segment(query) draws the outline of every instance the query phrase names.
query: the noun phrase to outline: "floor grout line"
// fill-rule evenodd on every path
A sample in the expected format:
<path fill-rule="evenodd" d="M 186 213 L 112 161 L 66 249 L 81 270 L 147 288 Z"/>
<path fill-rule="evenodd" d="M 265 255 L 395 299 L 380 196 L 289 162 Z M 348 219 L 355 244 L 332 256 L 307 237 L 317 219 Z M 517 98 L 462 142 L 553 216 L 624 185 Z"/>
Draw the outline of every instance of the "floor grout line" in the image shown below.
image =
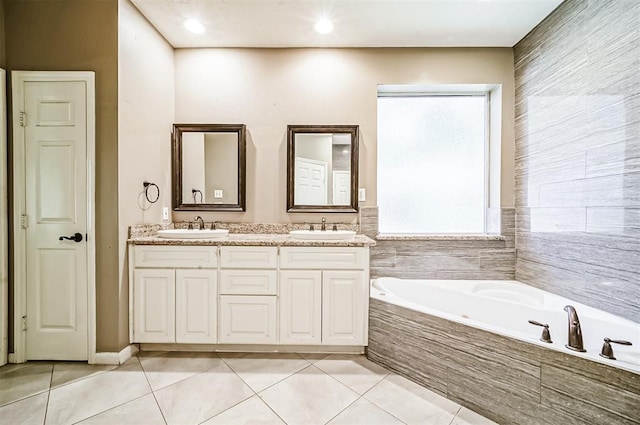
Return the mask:
<path fill-rule="evenodd" d="M 216 353 L 216 355 L 225 366 L 246 386 L 254 393 L 250 396 L 229 407 L 199 423 L 201 424 L 211 419 L 216 417 L 233 408 L 244 402 L 257 395 L 255 391 L 246 381 L 242 379 L 234 369 L 227 363 L 223 357 Z M 204 373 L 203 371 L 199 373 Z"/>
<path fill-rule="evenodd" d="M 46 424 L 47 414 L 48 414 L 49 402 L 51 393 L 52 392 L 48 391 L 47 396 L 47 400 L 45 404 L 45 409 L 43 419 L 43 425 Z"/>
<path fill-rule="evenodd" d="M 139 364 L 143 374 L 149 386 L 152 395 L 164 422 L 167 425 L 168 423 L 164 413 L 158 402 L 155 392 L 147 376 L 141 361 L 138 359 Z"/>
<path fill-rule="evenodd" d="M 394 414 L 386 409 L 382 406 L 380 406 L 373 401 L 365 397 L 366 395 L 367 394 L 384 381 L 387 377 L 391 376 L 393 372 L 389 371 L 383 378 L 362 394 L 361 398 L 362 398 L 373 405 L 374 406 L 388 414 L 399 421 L 401 423 L 406 425 L 406 422 L 399 418 Z M 386 367 L 384 369 L 388 370 Z"/>
<path fill-rule="evenodd" d="M 453 423 L 455 420 L 457 416 L 460 412 L 462 410 L 462 406 L 460 406 L 452 418 L 448 425 L 454 424 Z"/>

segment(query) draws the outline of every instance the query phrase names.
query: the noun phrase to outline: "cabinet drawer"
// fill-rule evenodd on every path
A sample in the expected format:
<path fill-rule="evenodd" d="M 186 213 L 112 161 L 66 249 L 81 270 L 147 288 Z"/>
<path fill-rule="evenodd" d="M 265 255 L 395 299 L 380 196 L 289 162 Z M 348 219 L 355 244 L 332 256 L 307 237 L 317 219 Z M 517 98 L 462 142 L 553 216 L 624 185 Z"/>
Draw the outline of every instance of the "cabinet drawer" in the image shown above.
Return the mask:
<path fill-rule="evenodd" d="M 220 315 L 219 320 L 220 326 L 219 343 L 275 344 L 277 340 L 276 335 L 276 296 L 238 296 L 229 295 L 220 297 Z"/>
<path fill-rule="evenodd" d="M 216 247 L 208 246 L 165 246 L 139 245 L 134 247 L 134 267 L 138 268 L 143 267 L 166 268 L 216 268 L 217 264 Z"/>
<path fill-rule="evenodd" d="M 253 269 L 249 270 L 221 270 L 220 294 L 257 295 L 277 295 L 277 274 L 275 270 L 262 270 Z"/>
<path fill-rule="evenodd" d="M 240 246 L 238 247 L 221 247 L 221 267 L 226 268 L 250 268 L 273 269 L 277 267 L 277 247 L 264 247 Z"/>
<path fill-rule="evenodd" d="M 361 269 L 365 268 L 366 260 L 366 253 L 364 248 L 343 247 L 333 247 L 329 248 L 321 247 L 282 247 L 280 251 L 280 269 Z"/>

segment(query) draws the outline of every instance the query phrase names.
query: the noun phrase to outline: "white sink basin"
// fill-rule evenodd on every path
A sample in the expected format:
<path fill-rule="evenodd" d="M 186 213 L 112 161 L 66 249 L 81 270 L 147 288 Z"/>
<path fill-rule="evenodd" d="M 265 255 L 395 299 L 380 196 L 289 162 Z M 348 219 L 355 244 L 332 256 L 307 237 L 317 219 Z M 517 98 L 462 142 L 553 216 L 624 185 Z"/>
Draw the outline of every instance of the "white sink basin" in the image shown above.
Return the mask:
<path fill-rule="evenodd" d="M 158 236 L 162 238 L 177 239 L 219 239 L 228 236 L 229 231 L 225 229 L 207 230 L 198 230 L 176 229 L 170 229 L 166 230 L 158 230 Z"/>
<path fill-rule="evenodd" d="M 291 230 L 290 233 L 291 238 L 295 239 L 304 240 L 353 240 L 355 236 L 356 232 L 348 230 L 339 230 L 335 231 L 331 230 L 324 231 L 318 230 L 310 231 L 312 230 Z"/>

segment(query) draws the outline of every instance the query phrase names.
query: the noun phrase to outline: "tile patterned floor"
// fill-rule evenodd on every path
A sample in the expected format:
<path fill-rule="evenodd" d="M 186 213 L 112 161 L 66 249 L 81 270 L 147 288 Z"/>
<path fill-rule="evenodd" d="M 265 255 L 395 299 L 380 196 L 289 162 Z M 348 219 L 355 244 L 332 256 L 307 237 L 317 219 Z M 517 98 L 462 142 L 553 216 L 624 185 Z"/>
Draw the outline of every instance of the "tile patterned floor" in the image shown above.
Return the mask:
<path fill-rule="evenodd" d="M 107 424 L 112 425 L 197 424 L 218 425 L 265 424 L 396 425 L 408 424 L 449 425 L 489 425 L 493 422 L 369 361 L 363 356 L 351 355 L 141 352 L 125 364 L 118 367 L 65 362 L 32 362 L 22 365 L 9 365 L 0 368 L 0 424 Z"/>

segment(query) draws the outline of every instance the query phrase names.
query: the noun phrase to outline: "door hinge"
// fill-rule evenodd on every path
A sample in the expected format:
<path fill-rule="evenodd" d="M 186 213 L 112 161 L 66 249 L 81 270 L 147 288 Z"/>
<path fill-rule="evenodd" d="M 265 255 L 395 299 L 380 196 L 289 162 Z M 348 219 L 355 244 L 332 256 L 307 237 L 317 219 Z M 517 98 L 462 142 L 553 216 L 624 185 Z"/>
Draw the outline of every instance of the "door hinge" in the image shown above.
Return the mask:
<path fill-rule="evenodd" d="M 26 127 L 26 112 L 22 111 L 20 112 L 19 123 L 21 127 Z"/>
<path fill-rule="evenodd" d="M 26 229 L 28 228 L 29 221 L 28 216 L 27 214 L 22 214 L 20 217 L 20 224 L 21 228 Z"/>
<path fill-rule="evenodd" d="M 26 316 L 22 316 L 22 329 L 23 331 L 27 331 L 27 316 L 25 315 Z"/>

